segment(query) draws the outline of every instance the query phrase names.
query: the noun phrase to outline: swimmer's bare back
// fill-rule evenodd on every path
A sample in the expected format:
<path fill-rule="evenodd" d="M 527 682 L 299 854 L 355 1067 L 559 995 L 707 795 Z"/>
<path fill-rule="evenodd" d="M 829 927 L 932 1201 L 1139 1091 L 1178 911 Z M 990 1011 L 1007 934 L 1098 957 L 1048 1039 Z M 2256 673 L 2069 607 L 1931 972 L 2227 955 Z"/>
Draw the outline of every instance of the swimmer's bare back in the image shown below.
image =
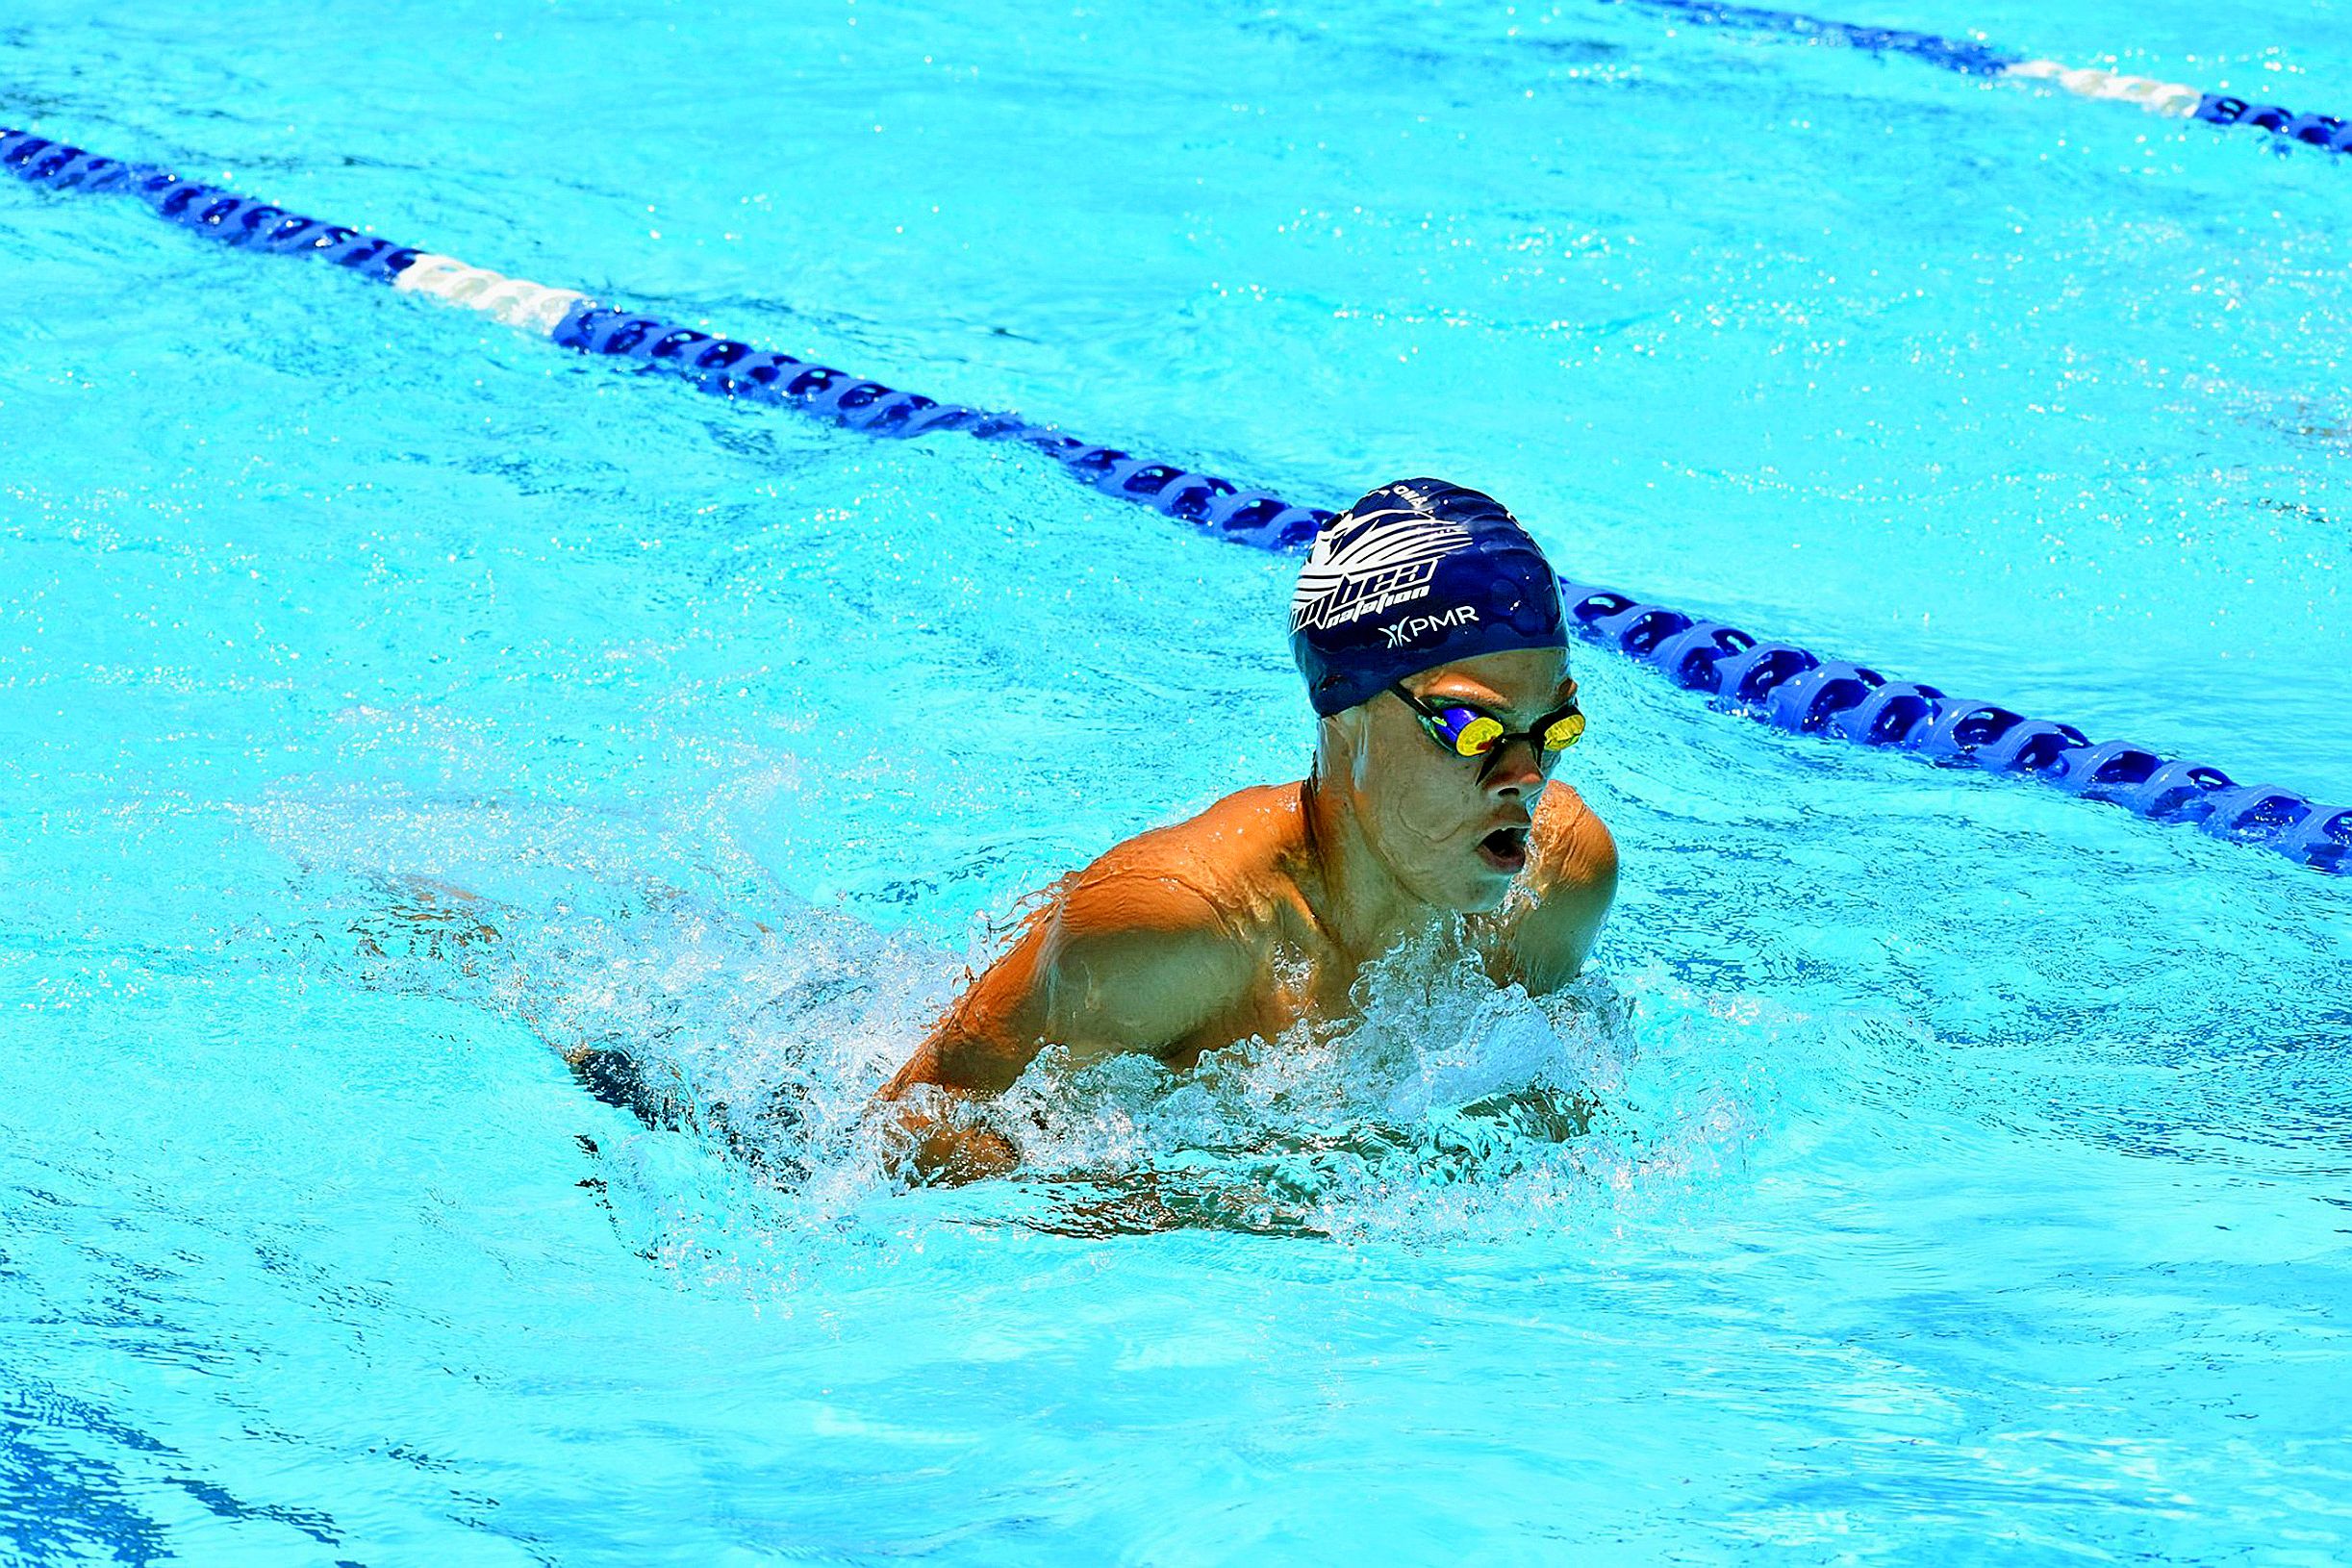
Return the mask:
<path fill-rule="evenodd" d="M 1349 1022 L 1351 994 L 1362 968 L 1429 922 L 1425 907 L 1368 908 L 1359 889 L 1331 886 L 1334 870 L 1354 860 L 1317 839 L 1337 830 L 1306 782 L 1242 790 L 1190 820 L 1126 841 L 1051 888 L 1011 947 L 972 982 L 884 1091 L 916 1175 L 951 1183 L 1003 1174 L 1018 1163 L 1009 1142 L 955 1114 L 956 1101 L 1001 1093 L 1050 1042 L 1079 1064 L 1122 1051 L 1147 1053 L 1182 1072 L 1206 1052 L 1251 1037 L 1270 1039 L 1300 1024 L 1326 1027 Z M 1525 866 L 1500 908 L 1465 919 L 1491 980 L 1543 994 L 1567 984 L 1581 969 L 1607 913 L 1618 873 L 1611 835 L 1572 788 L 1537 785 Z"/>

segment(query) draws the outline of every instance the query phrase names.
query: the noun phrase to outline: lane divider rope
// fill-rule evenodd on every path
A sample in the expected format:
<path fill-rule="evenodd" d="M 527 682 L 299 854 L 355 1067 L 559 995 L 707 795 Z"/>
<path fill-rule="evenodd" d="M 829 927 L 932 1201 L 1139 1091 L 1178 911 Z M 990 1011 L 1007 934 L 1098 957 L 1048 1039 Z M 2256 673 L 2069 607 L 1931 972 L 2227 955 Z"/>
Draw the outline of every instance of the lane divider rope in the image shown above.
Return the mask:
<path fill-rule="evenodd" d="M 983 440 L 1017 441 L 1055 458 L 1084 484 L 1237 542 L 1271 550 L 1298 550 L 1332 514 L 1184 467 L 1085 443 L 1044 424 L 932 399 L 794 357 L 433 254 L 192 181 L 155 165 L 124 164 L 21 130 L 0 129 L 0 167 L 45 190 L 131 194 L 174 225 L 243 249 L 316 259 L 392 288 L 481 314 L 576 350 L 670 373 L 715 395 L 789 407 L 876 437 L 909 437 L 951 428 Z M 2325 806 L 2275 786 L 2240 786 L 2223 771 L 2118 742 L 2092 745 L 2081 730 L 1845 663 L 1612 591 L 1561 579 L 1562 594 L 1579 635 L 1647 664 L 1679 685 L 1785 730 L 1912 751 L 1939 764 L 2040 779 L 2075 796 L 2111 800 L 2151 820 L 2194 822 L 2222 838 L 2272 849 L 2320 870 L 2352 873 L 2352 806 Z"/>
<path fill-rule="evenodd" d="M 2085 98 L 2132 104 L 2162 116 L 2259 129 L 2289 140 L 2339 153 L 2352 151 L 2352 121 L 2340 116 L 2296 113 L 2283 107 L 2148 78 L 2013 55 L 1973 39 L 1957 39 L 1905 30 L 1860 26 L 1791 12 L 1698 0 L 1631 0 L 1645 8 L 1702 25 L 1790 34 L 1820 42 L 1882 53 L 1900 54 L 1953 72 L 2048 85 Z"/>

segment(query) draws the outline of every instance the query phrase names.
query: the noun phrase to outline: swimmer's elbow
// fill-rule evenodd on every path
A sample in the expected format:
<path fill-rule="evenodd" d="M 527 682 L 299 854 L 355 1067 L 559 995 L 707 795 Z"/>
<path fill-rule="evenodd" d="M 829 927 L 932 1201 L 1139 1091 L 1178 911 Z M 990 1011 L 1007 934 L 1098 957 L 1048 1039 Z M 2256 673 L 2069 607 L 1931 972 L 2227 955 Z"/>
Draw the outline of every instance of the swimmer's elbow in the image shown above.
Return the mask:
<path fill-rule="evenodd" d="M 1032 936 L 974 979 L 936 1023 L 912 1056 L 883 1090 L 884 1099 L 900 1099 L 919 1086 L 929 1085 L 963 1093 L 999 1094 L 1017 1080 L 1045 1043 L 1045 1021 L 1037 942 Z"/>
<path fill-rule="evenodd" d="M 1013 1085 L 1034 1055 L 1039 1044 L 1032 1040 L 1022 1046 L 999 1034 L 968 1030 L 954 1012 L 948 1015 L 876 1097 L 886 1100 L 901 1100 L 918 1089 L 932 1088 L 958 1094 L 998 1094 Z"/>

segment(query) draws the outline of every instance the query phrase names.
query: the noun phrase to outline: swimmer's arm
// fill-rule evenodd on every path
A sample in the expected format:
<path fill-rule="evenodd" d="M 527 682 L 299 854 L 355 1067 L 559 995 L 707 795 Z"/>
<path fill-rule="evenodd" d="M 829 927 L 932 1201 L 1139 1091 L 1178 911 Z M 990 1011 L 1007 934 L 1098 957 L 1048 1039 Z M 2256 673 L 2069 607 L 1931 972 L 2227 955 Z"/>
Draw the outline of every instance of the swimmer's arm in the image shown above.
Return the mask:
<path fill-rule="evenodd" d="M 1496 978 L 1520 981 L 1531 995 L 1545 995 L 1568 985 L 1582 968 L 1607 917 L 1618 883 L 1619 866 L 1616 845 L 1607 828 L 1573 790 L 1554 784 L 1539 803 L 1528 877 L 1531 899 L 1509 923 L 1508 974 Z"/>
<path fill-rule="evenodd" d="M 1245 999 L 1256 970 L 1253 954 L 1231 935 L 1210 899 L 1181 880 L 1146 872 L 1097 869 L 1076 879 L 1011 949 L 970 987 L 879 1097 L 898 1107 L 892 1118 L 908 1140 L 910 1162 L 925 1178 L 971 1179 L 1010 1171 L 1018 1157 L 1006 1139 L 969 1122 L 970 1102 L 1009 1089 L 1048 1042 L 1060 1044 L 1078 1063 L 1127 1050 L 1160 1054 L 1178 1047 Z"/>
<path fill-rule="evenodd" d="M 1044 1018 L 1039 972 L 1046 930 L 1034 921 L 1014 947 L 967 987 L 911 1057 L 876 1097 L 875 1114 L 892 1145 L 891 1162 L 921 1182 L 959 1183 L 1006 1174 L 1019 1164 L 1018 1152 L 1007 1138 L 975 1121 L 972 1105 L 1012 1084 L 1039 1050 Z"/>

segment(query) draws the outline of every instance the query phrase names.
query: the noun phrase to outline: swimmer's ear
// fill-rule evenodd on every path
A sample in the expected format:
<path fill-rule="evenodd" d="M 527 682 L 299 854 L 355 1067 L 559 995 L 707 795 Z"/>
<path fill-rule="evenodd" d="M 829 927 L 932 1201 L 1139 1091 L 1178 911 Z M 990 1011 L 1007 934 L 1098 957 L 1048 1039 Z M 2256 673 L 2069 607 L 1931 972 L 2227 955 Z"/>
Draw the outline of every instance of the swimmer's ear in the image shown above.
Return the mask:
<path fill-rule="evenodd" d="M 1344 710 L 1339 714 L 1321 716 L 1316 721 L 1315 758 L 1318 771 L 1322 771 L 1327 764 L 1334 763 L 1352 754 L 1356 739 L 1348 722 L 1354 710 Z"/>
<path fill-rule="evenodd" d="M 1327 783 L 1336 780 L 1356 783 L 1365 766 L 1368 721 L 1367 705 L 1359 705 L 1319 719 L 1313 773 Z"/>
<path fill-rule="evenodd" d="M 1335 714 L 1322 717 L 1318 722 L 1319 737 L 1326 735 L 1349 749 L 1360 745 L 1367 725 L 1369 704 L 1360 704 Z"/>

